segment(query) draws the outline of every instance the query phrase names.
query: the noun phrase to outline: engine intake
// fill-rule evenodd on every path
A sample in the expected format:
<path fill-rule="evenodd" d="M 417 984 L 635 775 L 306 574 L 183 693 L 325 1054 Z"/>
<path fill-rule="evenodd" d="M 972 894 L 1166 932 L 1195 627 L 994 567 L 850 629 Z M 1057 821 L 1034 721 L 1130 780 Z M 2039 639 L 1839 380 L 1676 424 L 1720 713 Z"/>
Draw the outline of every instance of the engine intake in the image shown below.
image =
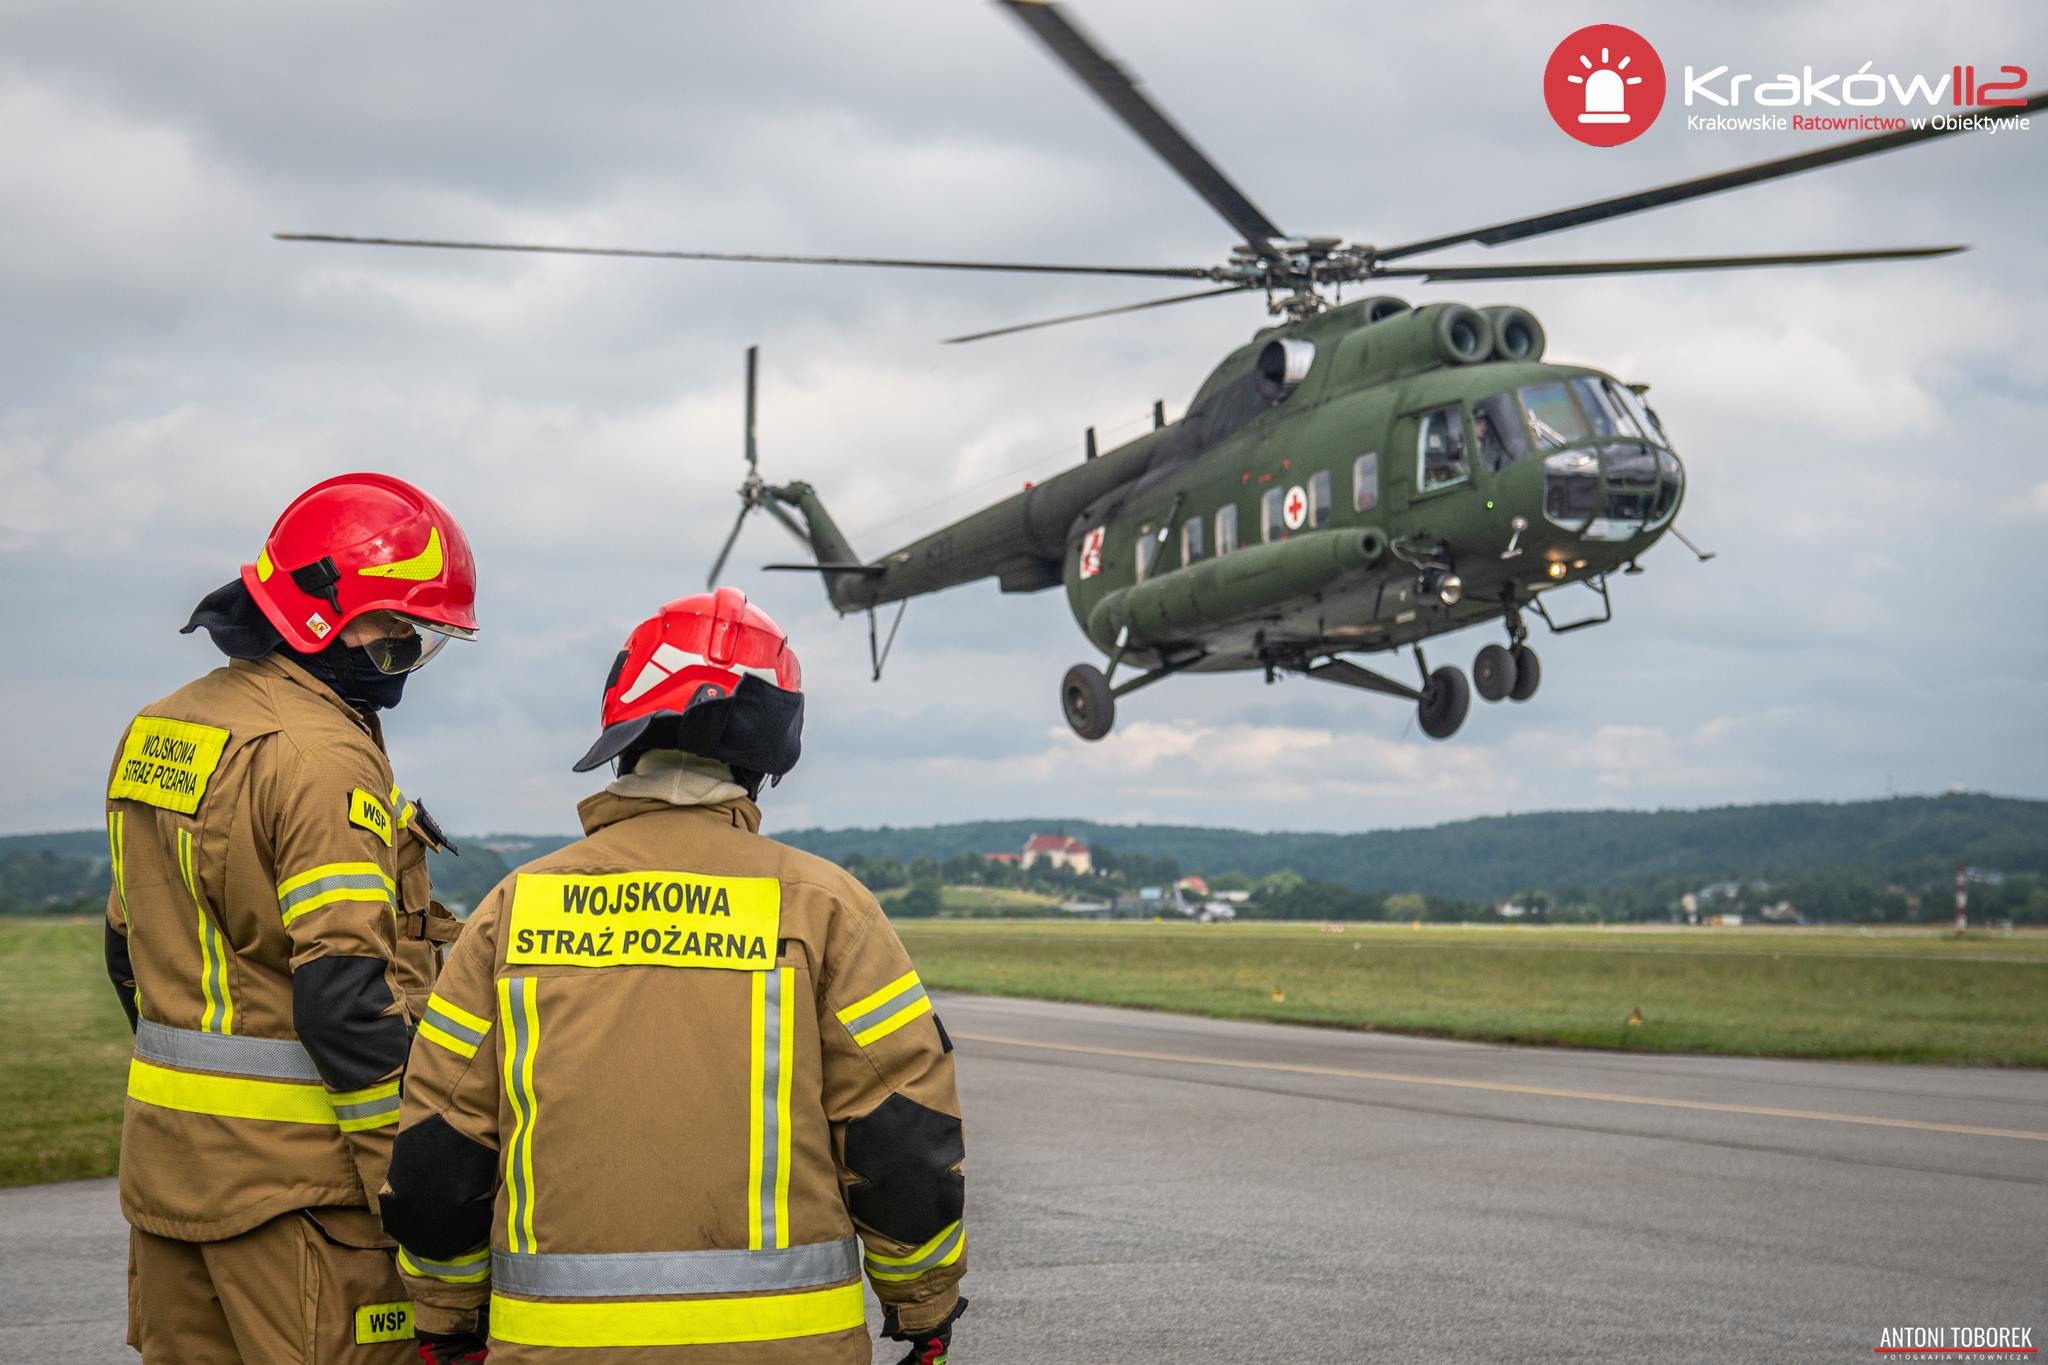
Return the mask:
<path fill-rule="evenodd" d="M 1526 310 L 1515 306 L 1493 306 L 1482 310 L 1493 329 L 1493 358 L 1504 361 L 1536 361 L 1542 357 L 1546 344 L 1546 335 L 1539 321 Z"/>

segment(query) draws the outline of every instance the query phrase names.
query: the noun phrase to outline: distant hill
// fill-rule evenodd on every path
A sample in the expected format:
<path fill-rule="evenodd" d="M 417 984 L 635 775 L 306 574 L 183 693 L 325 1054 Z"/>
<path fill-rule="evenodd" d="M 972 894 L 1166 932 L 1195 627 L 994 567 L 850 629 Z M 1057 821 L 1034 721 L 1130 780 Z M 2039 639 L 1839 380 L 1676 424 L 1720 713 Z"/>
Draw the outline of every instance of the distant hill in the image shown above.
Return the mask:
<path fill-rule="evenodd" d="M 1625 892 L 1640 903 L 1723 879 L 1837 876 L 1921 886 L 1940 883 L 1958 862 L 2036 878 L 2048 873 L 2048 802 L 1966 794 L 1846 803 L 1794 803 L 1655 812 L 1583 811 L 1487 817 L 1427 828 L 1349 834 L 1246 831 L 1192 826 L 1118 825 L 1053 817 L 898 828 L 774 831 L 783 841 L 839 861 L 856 852 L 875 860 L 947 859 L 974 853 L 1019 850 L 1033 833 L 1064 832 L 1123 854 L 1173 860 L 1185 872 L 1240 872 L 1256 879 L 1282 870 L 1366 892 L 1411 892 L 1476 901 L 1495 900 L 1530 890 Z M 0 836 L 0 911 L 64 911 L 90 906 L 105 896 L 107 855 L 101 831 Z M 471 906 L 510 868 L 570 842 L 567 836 L 458 835 L 462 858 L 435 857 L 433 874 L 445 900 Z"/>
<path fill-rule="evenodd" d="M 1966 794 L 1846 803 L 1797 803 L 1649 812 L 1611 811 L 1554 812 L 1481 818 L 1427 828 L 1348 834 L 1245 831 L 1191 826 L 1121 825 L 1053 818 L 914 827 L 776 832 L 783 841 L 836 860 L 856 851 L 876 859 L 950 858 L 969 853 L 1019 850 L 1034 833 L 1064 832 L 1117 851 L 1175 860 L 1183 870 L 1211 874 L 1234 870 L 1255 878 L 1283 870 L 1365 891 L 1392 890 L 1471 899 L 1495 899 L 1533 888 L 1617 889 L 1667 884 L 1680 887 L 1726 878 L 1843 872 L 1918 883 L 1950 872 L 1957 860 L 2010 872 L 2048 873 L 2048 802 Z"/>

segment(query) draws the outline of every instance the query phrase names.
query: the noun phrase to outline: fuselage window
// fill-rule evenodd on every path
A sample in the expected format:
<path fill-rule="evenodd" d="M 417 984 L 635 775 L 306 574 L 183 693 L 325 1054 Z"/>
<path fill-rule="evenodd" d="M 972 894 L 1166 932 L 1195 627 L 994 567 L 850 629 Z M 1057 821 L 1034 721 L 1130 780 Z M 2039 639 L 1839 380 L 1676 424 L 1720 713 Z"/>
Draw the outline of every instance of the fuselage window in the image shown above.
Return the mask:
<path fill-rule="evenodd" d="M 1229 504 L 1220 508 L 1216 514 L 1216 553 L 1220 556 L 1229 555 L 1238 547 L 1237 524 L 1237 508 L 1235 504 Z"/>
<path fill-rule="evenodd" d="M 1203 519 L 1198 516 L 1186 520 L 1182 526 L 1181 541 L 1182 563 L 1190 566 L 1205 557 L 1204 534 L 1205 525 Z"/>
<path fill-rule="evenodd" d="M 1308 482 L 1310 524 L 1315 527 L 1322 527 L 1330 521 L 1333 512 L 1332 497 L 1332 475 L 1328 470 L 1316 472 Z"/>
<path fill-rule="evenodd" d="M 1379 487 L 1377 452 L 1368 452 L 1357 457 L 1354 463 L 1354 508 L 1358 511 L 1370 511 L 1377 507 Z"/>
<path fill-rule="evenodd" d="M 1276 487 L 1267 491 L 1261 499 L 1263 540 L 1268 543 L 1279 541 L 1284 538 L 1286 532 L 1283 509 L 1284 489 Z"/>
<path fill-rule="evenodd" d="M 1553 381 L 1524 387 L 1519 392 L 1522 404 L 1528 415 L 1539 448 L 1555 449 L 1586 439 L 1589 432 L 1563 381 Z"/>
<path fill-rule="evenodd" d="M 1143 582 L 1149 577 L 1157 560 L 1160 547 L 1156 532 L 1146 531 L 1139 535 L 1135 545 L 1135 576 L 1137 582 Z"/>
<path fill-rule="evenodd" d="M 1421 419 L 1419 439 L 1419 488 L 1426 491 L 1464 480 L 1470 476 L 1466 456 L 1463 426 L 1459 406 L 1451 405 L 1425 413 Z"/>
<path fill-rule="evenodd" d="M 1513 395 L 1502 393 L 1479 400 L 1473 407 L 1475 440 L 1480 461 L 1490 470 L 1495 472 L 1528 454 L 1528 437 Z"/>

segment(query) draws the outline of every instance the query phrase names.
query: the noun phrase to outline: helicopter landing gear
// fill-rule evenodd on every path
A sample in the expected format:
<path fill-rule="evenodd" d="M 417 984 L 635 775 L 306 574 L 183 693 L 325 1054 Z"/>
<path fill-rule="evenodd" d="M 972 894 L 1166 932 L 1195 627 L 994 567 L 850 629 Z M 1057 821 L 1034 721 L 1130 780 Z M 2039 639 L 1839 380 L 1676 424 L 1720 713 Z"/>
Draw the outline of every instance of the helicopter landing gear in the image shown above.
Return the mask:
<path fill-rule="evenodd" d="M 1418 708 L 1418 722 L 1424 733 L 1435 740 L 1448 739 L 1459 729 L 1469 710 L 1471 695 L 1467 679 L 1462 671 L 1453 666 L 1443 666 L 1429 673 Z"/>
<path fill-rule="evenodd" d="M 1517 644 L 1511 652 L 1514 670 L 1514 681 L 1507 694 L 1510 699 L 1516 702 L 1524 702 L 1533 697 L 1540 686 L 1541 676 L 1540 661 L 1535 651 L 1525 644 Z"/>
<path fill-rule="evenodd" d="M 1062 683 L 1061 700 L 1066 720 L 1077 735 L 1085 740 L 1096 741 L 1106 736 L 1114 725 L 1115 699 L 1109 680 L 1102 671 L 1089 664 L 1077 664 L 1068 670 Z"/>
<path fill-rule="evenodd" d="M 1498 702 L 1510 695 L 1518 680 L 1515 657 L 1506 646 L 1490 643 L 1479 650 L 1473 662 L 1471 676 L 1473 687 L 1483 699 L 1489 702 Z"/>

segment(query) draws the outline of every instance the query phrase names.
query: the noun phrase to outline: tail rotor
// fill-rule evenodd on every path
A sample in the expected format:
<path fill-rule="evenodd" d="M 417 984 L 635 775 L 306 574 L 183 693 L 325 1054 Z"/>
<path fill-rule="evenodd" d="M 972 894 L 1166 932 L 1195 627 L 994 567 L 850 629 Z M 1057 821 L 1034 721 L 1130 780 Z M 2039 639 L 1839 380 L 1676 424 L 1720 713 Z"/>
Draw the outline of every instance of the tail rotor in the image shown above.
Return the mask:
<path fill-rule="evenodd" d="M 747 475 L 738 492 L 742 504 L 730 531 L 712 565 L 707 580 L 707 587 L 715 587 L 750 513 L 765 509 L 801 541 L 809 542 L 804 530 L 777 500 L 776 490 L 765 482 L 758 470 L 758 448 L 756 432 L 758 347 L 749 345 L 746 354 L 744 453 L 747 464 Z"/>

